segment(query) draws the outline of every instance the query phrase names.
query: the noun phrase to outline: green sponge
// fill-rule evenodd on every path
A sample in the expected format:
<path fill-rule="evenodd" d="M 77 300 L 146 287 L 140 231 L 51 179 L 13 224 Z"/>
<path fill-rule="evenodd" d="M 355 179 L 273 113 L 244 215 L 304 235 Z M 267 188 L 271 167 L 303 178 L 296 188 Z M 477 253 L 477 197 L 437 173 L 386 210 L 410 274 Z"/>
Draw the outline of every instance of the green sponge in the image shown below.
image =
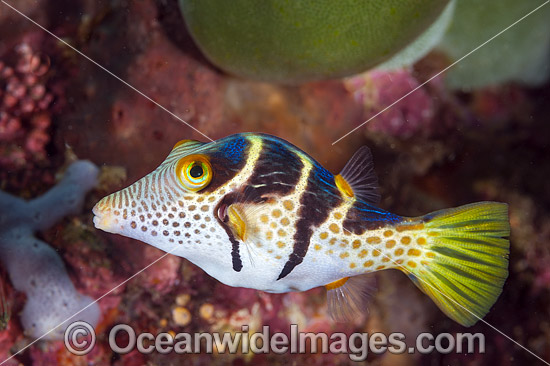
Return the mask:
<path fill-rule="evenodd" d="M 216 65 L 229 73 L 248 78 L 285 83 L 295 83 L 313 80 L 343 77 L 364 71 L 388 59 L 421 35 L 440 15 L 449 1 L 445 0 L 330 0 L 300 1 L 278 0 L 180 0 L 180 6 L 189 31 L 205 55 Z"/>

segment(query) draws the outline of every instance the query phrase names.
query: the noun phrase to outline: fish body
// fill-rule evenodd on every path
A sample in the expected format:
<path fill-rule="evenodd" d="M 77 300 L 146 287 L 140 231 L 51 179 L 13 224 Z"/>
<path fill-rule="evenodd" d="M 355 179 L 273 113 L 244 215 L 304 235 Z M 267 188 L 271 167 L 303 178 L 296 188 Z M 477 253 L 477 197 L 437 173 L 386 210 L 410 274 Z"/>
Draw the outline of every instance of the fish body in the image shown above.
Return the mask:
<path fill-rule="evenodd" d="M 286 141 L 267 134 L 241 133 L 209 143 L 187 140 L 178 143 L 158 168 L 129 187 L 104 198 L 93 207 L 96 228 L 137 239 L 170 253 L 186 258 L 220 281 L 230 286 L 252 288 L 269 292 L 303 291 L 320 286 L 327 286 L 331 314 L 338 320 L 349 318 L 363 307 L 367 286 L 363 274 L 393 267 L 402 270 L 450 316 L 464 325 L 472 324 L 486 313 L 499 295 L 507 274 L 508 232 L 507 205 L 488 202 L 468 205 L 415 218 L 402 217 L 378 208 L 377 182 L 370 152 L 366 147 L 361 148 L 338 175 L 334 175 L 304 152 Z"/>

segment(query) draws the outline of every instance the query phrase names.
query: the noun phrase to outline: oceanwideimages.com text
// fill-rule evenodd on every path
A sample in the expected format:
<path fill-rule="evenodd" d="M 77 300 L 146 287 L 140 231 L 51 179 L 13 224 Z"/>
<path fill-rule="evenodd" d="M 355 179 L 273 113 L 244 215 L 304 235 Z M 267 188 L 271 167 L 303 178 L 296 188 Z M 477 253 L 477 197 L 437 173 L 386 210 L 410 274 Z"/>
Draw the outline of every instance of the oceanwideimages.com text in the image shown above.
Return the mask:
<path fill-rule="evenodd" d="M 136 349 L 140 352 L 146 354 L 157 352 L 161 354 L 174 353 L 179 354 L 202 353 L 239 353 L 246 354 L 251 352 L 255 354 L 270 353 L 280 354 L 313 353 L 347 354 L 352 361 L 364 361 L 369 353 L 378 354 L 389 352 L 393 354 L 414 353 L 428 354 L 434 352 L 445 353 L 485 353 L 485 336 L 481 333 L 442 333 L 435 335 L 431 333 L 420 333 L 411 346 L 403 333 L 395 332 L 388 335 L 379 332 L 371 333 L 359 332 L 348 334 L 339 332 L 329 333 L 300 332 L 297 325 L 291 324 L 288 332 L 271 332 L 269 326 L 263 326 L 261 331 L 250 331 L 248 325 L 243 325 L 240 331 L 235 332 L 215 333 L 202 332 L 196 333 L 171 333 L 165 332 L 154 334 L 146 332 L 138 333 L 128 324 L 118 324 L 111 329 L 108 336 L 109 347 L 117 354 L 126 354 Z M 89 353 L 95 345 L 96 339 L 93 327 L 84 322 L 75 322 L 68 326 L 65 332 L 65 344 L 68 350 L 77 355 L 83 355 Z"/>

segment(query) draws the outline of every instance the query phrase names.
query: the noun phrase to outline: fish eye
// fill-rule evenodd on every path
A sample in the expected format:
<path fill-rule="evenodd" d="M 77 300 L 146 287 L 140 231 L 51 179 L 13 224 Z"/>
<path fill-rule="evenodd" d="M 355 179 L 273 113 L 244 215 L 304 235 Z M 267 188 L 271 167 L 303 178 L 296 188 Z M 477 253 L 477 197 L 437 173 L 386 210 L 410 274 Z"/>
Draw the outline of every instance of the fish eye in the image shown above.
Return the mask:
<path fill-rule="evenodd" d="M 192 178 L 200 178 L 204 173 L 202 166 L 197 164 L 198 165 L 193 165 L 189 173 Z"/>
<path fill-rule="evenodd" d="M 176 174 L 181 184 L 188 190 L 196 192 L 206 187 L 210 182 L 212 178 L 212 169 L 209 160 L 204 155 L 192 155 L 183 158 L 178 161 L 176 168 Z"/>

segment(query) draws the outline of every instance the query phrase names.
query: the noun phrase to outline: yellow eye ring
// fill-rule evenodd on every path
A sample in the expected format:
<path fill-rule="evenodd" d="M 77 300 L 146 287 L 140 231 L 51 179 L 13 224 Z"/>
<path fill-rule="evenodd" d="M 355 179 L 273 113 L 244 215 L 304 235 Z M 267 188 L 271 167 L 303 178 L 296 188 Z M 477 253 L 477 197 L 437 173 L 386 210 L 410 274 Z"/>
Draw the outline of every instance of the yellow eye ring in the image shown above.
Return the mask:
<path fill-rule="evenodd" d="M 176 174 L 178 179 L 185 189 L 196 192 L 206 187 L 211 182 L 213 174 L 211 165 L 208 159 L 202 155 L 189 155 L 179 160 L 176 166 Z"/>

